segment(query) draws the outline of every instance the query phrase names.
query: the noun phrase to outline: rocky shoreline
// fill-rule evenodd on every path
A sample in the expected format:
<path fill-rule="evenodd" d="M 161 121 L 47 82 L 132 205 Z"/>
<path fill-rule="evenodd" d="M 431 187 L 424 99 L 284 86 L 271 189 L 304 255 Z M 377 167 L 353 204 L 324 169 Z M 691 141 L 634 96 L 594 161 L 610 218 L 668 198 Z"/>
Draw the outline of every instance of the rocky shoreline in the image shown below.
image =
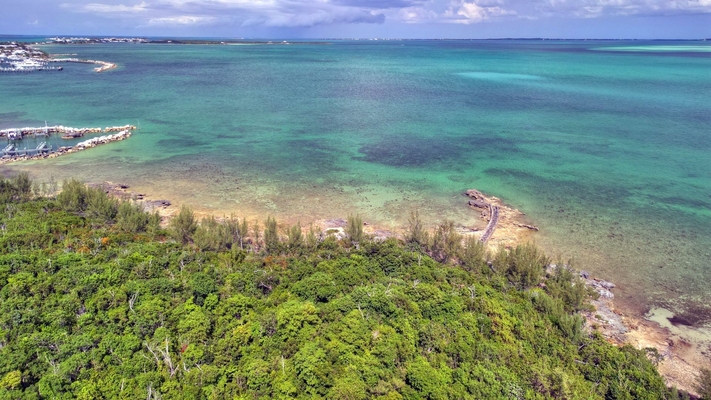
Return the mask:
<path fill-rule="evenodd" d="M 594 310 L 580 312 L 586 321 L 586 328 L 600 332 L 611 343 L 622 346 L 629 344 L 639 349 L 654 348 L 659 353 L 658 369 L 669 385 L 694 394 L 699 369 L 704 363 L 695 353 L 695 346 L 657 324 L 642 318 L 625 315 L 615 307 L 613 289 L 617 288 L 614 283 L 591 276 L 589 272 L 581 271 L 580 276 L 584 283 L 598 294 L 598 298 L 591 301 Z M 480 218 L 490 222 L 494 206 L 499 210 L 498 225 L 491 238 L 487 243 L 490 249 L 495 251 L 501 246 L 509 248 L 532 239 L 531 233 L 539 231 L 538 227 L 525 221 L 525 214 L 509 206 L 496 197 L 486 195 L 475 189 L 470 189 L 463 194 L 469 199 L 466 206 L 479 212 Z M 470 230 L 469 234 L 483 235 L 487 232 L 479 230 Z M 551 265 L 548 272 L 555 267 Z"/>
<path fill-rule="evenodd" d="M 470 189 L 463 193 L 469 199 L 467 203 L 468 207 L 479 212 L 479 217 L 483 220 L 488 222 L 487 228 L 483 230 L 475 229 L 470 229 L 460 232 L 464 234 L 473 234 L 479 236 L 480 239 L 488 245 L 491 250 L 496 250 L 501 246 L 509 248 L 532 239 L 532 234 L 540 229 L 528 222 L 524 213 L 508 205 L 498 198 L 494 196 L 486 195 L 475 189 Z M 490 224 L 495 217 L 494 225 Z"/>

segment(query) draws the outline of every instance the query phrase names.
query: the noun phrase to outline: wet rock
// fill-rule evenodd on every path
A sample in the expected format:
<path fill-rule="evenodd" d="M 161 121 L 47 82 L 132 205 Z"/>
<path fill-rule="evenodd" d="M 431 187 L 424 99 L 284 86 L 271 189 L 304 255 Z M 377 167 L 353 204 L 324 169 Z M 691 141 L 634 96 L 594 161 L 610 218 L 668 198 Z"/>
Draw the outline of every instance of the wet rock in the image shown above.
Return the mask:
<path fill-rule="evenodd" d="M 520 227 L 535 231 L 539 231 L 539 228 L 533 225 L 525 224 L 513 224 L 515 225 L 519 227 Z"/>
<path fill-rule="evenodd" d="M 617 286 L 613 283 L 608 281 L 601 280 L 597 280 L 599 281 L 596 281 L 598 286 L 599 286 L 602 288 L 609 290 L 616 287 Z"/>
<path fill-rule="evenodd" d="M 335 218 L 337 219 L 330 219 L 324 220 L 323 224 L 324 228 L 335 228 L 344 227 L 347 225 L 347 221 L 345 219 L 339 218 Z"/>
<path fill-rule="evenodd" d="M 465 195 L 473 199 L 484 199 L 484 197 L 482 193 L 475 189 L 470 189 L 465 192 Z"/>
<path fill-rule="evenodd" d="M 468 202 L 469 206 L 471 206 L 479 208 L 488 208 L 489 204 L 486 202 L 482 200 L 471 200 Z"/>
<path fill-rule="evenodd" d="M 171 202 L 167 200 L 161 200 L 151 200 L 145 201 L 143 202 L 144 208 L 165 208 L 171 205 Z"/>
<path fill-rule="evenodd" d="M 386 240 L 391 237 L 396 237 L 395 233 L 391 231 L 387 230 L 382 230 L 378 229 L 373 232 L 373 239 L 377 241 L 382 241 Z"/>
<path fill-rule="evenodd" d="M 597 291 L 601 298 L 608 299 L 612 299 L 614 298 L 614 294 L 610 291 L 606 289 L 600 288 L 598 288 Z"/>

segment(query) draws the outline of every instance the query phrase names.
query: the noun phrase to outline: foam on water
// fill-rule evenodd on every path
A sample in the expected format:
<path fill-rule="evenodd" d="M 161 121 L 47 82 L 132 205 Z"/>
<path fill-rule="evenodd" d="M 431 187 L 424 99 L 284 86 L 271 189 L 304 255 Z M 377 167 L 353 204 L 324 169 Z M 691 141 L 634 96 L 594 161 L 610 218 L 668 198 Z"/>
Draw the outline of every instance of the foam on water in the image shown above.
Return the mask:
<path fill-rule="evenodd" d="M 674 45 L 670 46 L 660 45 L 651 45 L 647 46 L 630 46 L 608 47 L 593 48 L 592 50 L 607 51 L 634 52 L 703 52 L 701 53 L 711 52 L 711 45 Z"/>
<path fill-rule="evenodd" d="M 468 78 L 485 80 L 501 82 L 507 82 L 516 83 L 522 81 L 538 80 L 542 80 L 544 77 L 539 76 L 515 73 L 487 72 L 463 72 L 457 74 L 459 75 Z"/>

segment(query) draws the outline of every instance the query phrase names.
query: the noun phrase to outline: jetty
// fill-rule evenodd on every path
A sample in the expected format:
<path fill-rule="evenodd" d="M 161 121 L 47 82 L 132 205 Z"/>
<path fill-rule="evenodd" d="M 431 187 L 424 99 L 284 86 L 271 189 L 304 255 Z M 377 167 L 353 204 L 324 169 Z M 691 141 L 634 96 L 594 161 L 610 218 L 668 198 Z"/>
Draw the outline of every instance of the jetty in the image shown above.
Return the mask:
<path fill-rule="evenodd" d="M 11 57 L 0 58 L 0 72 L 27 73 L 38 71 L 62 71 L 64 67 L 58 66 L 49 66 L 46 59 L 12 57 Z"/>
<path fill-rule="evenodd" d="M 38 71 L 62 71 L 65 67 L 50 65 L 52 63 L 59 63 L 66 62 L 94 64 L 99 66 L 93 68 L 95 72 L 100 73 L 118 67 L 113 63 L 104 61 L 96 60 L 73 58 L 51 58 L 49 54 L 25 44 L 16 42 L 0 42 L 0 73 L 28 73 Z M 117 39 L 114 41 L 121 41 Z"/>
<path fill-rule="evenodd" d="M 32 149 L 24 148 L 26 149 L 18 149 L 15 144 L 9 144 L 4 148 L 0 152 L 0 157 L 4 158 L 7 157 L 13 158 L 18 157 L 28 156 L 45 155 L 51 153 L 53 149 L 51 145 L 49 145 L 45 142 L 41 142 L 36 148 Z"/>
<path fill-rule="evenodd" d="M 86 134 L 105 133 L 128 131 L 137 130 L 136 126 L 132 125 L 116 126 L 101 128 L 75 128 L 58 125 L 56 126 L 33 127 L 13 128 L 0 130 L 0 137 L 5 137 L 9 140 L 21 140 L 27 136 L 32 136 L 36 137 L 47 136 L 51 134 L 62 134 L 62 139 L 73 139 L 82 137 Z"/>
<path fill-rule="evenodd" d="M 124 140 L 130 137 L 132 134 L 130 130 L 124 130 L 117 133 L 93 138 L 78 143 L 74 146 L 62 146 L 55 150 L 45 142 L 40 143 L 35 149 L 29 149 L 19 150 L 14 143 L 8 144 L 0 153 L 0 164 L 4 164 L 19 161 L 36 160 L 48 158 L 54 158 L 62 155 L 69 154 L 113 142 Z"/>
<path fill-rule="evenodd" d="M 517 241 L 528 237 L 532 231 L 539 231 L 538 227 L 526 223 L 525 214 L 501 201 L 499 198 L 486 195 L 475 189 L 470 189 L 463 194 L 469 198 L 468 203 L 469 208 L 478 210 L 482 219 L 488 221 L 485 229 L 481 231 L 478 229 L 473 229 L 469 232 L 482 232 L 479 239 L 483 244 L 492 241 L 498 246 L 504 246 L 515 245 Z M 494 238 L 495 231 L 502 233 Z"/>
<path fill-rule="evenodd" d="M 486 243 L 490 239 L 494 232 L 498 223 L 499 217 L 499 207 L 494 205 L 489 204 L 489 213 L 490 217 L 489 222 L 481 238 L 480 237 L 480 241 Z"/>
<path fill-rule="evenodd" d="M 64 67 L 52 67 L 45 65 L 26 67 L 18 67 L 15 63 L 15 66 L 7 67 L 0 67 L 0 72 L 7 73 L 28 73 L 38 71 L 62 71 Z"/>
<path fill-rule="evenodd" d="M 117 67 L 117 65 L 113 63 L 98 60 L 94 60 L 74 58 L 51 58 L 46 61 L 55 63 L 66 62 L 76 63 L 95 64 L 99 65 L 99 67 L 94 68 L 94 72 L 100 73 Z"/>
<path fill-rule="evenodd" d="M 28 73 L 38 71 L 60 71 L 64 68 L 60 66 L 49 66 L 48 55 L 40 50 L 34 49 L 24 44 L 16 42 L 0 43 L 0 72 L 7 73 Z"/>

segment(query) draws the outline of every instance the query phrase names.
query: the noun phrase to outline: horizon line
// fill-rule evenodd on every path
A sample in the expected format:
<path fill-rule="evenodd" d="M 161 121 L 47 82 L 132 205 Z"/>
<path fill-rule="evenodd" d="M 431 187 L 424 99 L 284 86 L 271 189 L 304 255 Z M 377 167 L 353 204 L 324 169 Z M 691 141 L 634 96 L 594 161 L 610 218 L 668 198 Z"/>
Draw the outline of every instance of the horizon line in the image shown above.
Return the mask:
<path fill-rule="evenodd" d="M 306 38 L 270 37 L 236 37 L 214 36 L 191 36 L 169 35 L 111 35 L 93 34 L 89 35 L 73 34 L 12 34 L 0 33 L 0 37 L 42 37 L 49 38 L 53 37 L 96 38 L 152 38 L 207 39 L 250 40 L 292 40 L 296 41 L 313 40 L 394 40 L 412 41 L 433 40 L 459 40 L 463 41 L 484 40 L 536 40 L 543 41 L 547 40 L 558 41 L 671 41 L 706 41 L 711 40 L 711 38 L 576 38 L 554 37 L 499 37 L 477 38 L 459 38 L 437 37 L 426 38 L 388 37 L 380 37 L 376 36 L 368 37 L 316 37 Z"/>

